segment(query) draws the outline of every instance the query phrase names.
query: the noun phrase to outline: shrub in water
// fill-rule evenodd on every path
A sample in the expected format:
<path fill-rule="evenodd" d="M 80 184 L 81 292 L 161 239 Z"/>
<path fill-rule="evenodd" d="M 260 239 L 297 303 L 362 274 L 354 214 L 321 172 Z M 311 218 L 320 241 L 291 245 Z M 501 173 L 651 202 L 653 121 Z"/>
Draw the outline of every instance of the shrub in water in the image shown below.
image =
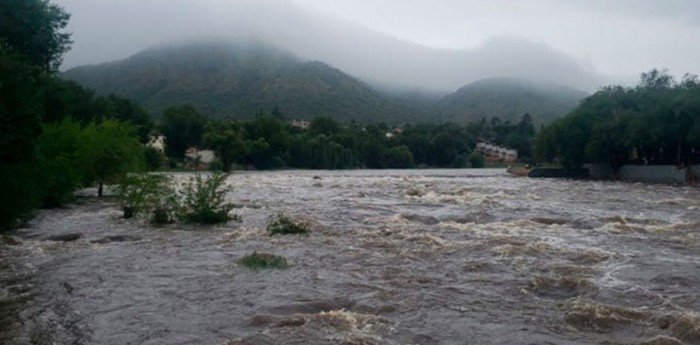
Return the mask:
<path fill-rule="evenodd" d="M 267 229 L 271 235 L 279 234 L 283 235 L 288 234 L 306 234 L 309 232 L 308 225 L 304 222 L 293 219 L 281 213 L 280 213 L 268 223 Z"/>
<path fill-rule="evenodd" d="M 135 174 L 129 174 L 122 179 L 117 187 L 117 197 L 123 210 L 125 218 L 131 218 L 139 214 L 150 215 L 151 222 L 157 224 L 168 223 L 172 222 L 174 213 L 177 208 L 177 198 L 175 193 L 171 187 L 170 178 L 165 175 Z"/>
<path fill-rule="evenodd" d="M 231 217 L 227 214 L 235 206 L 226 202 L 225 196 L 231 190 L 225 186 L 226 174 L 215 173 L 205 179 L 199 173 L 188 181 L 181 192 L 182 198 L 180 217 L 185 223 L 214 224 L 227 222 L 229 220 L 238 218 L 237 216 Z"/>
<path fill-rule="evenodd" d="M 271 254 L 266 253 L 262 253 L 253 252 L 253 253 L 245 256 L 240 259 L 239 263 L 248 268 L 252 270 L 267 269 L 284 269 L 288 267 L 287 260 L 283 257 Z"/>

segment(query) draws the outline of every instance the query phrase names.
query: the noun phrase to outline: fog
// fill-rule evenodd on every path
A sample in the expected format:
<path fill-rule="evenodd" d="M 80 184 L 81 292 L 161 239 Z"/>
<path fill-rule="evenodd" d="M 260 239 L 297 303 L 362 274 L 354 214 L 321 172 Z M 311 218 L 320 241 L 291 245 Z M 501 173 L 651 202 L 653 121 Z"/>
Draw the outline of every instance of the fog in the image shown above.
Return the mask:
<path fill-rule="evenodd" d="M 633 83 L 639 73 L 655 68 L 668 68 L 672 74 L 700 73 L 700 45 L 696 44 L 700 31 L 700 3 L 695 1 L 573 1 L 565 3 L 552 0 L 516 2 L 502 0 L 485 2 L 449 0 L 431 1 L 346 0 L 326 1 L 300 0 L 123 0 L 103 1 L 81 0 L 57 0 L 72 16 L 68 30 L 73 32 L 73 49 L 65 56 L 63 69 L 121 59 L 154 45 L 202 39 L 217 39 L 235 41 L 263 41 L 289 51 L 303 59 L 320 60 L 374 85 L 409 90 L 448 92 L 477 79 L 501 76 L 530 78 L 559 83 L 590 91 L 609 83 Z"/>

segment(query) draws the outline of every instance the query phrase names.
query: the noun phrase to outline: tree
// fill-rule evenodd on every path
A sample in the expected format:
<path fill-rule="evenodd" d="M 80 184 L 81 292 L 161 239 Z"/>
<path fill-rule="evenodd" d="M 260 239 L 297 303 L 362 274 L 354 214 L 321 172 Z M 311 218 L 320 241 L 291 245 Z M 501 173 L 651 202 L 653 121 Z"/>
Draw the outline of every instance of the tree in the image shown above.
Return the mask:
<path fill-rule="evenodd" d="M 323 134 L 329 136 L 337 133 L 339 129 L 338 123 L 334 120 L 328 117 L 316 117 L 310 122 L 309 127 L 309 132 L 313 135 L 319 135 Z"/>
<path fill-rule="evenodd" d="M 206 119 L 191 106 L 181 106 L 177 107 L 171 107 L 164 110 L 160 126 L 161 133 L 165 136 L 166 152 L 168 156 L 180 159 L 184 157 L 185 150 L 192 146 L 197 146 L 201 145 Z"/>
<path fill-rule="evenodd" d="M 206 126 L 204 137 L 204 145 L 208 148 L 213 149 L 218 157 L 221 161 L 224 172 L 229 172 L 233 163 L 242 161 L 247 154 L 247 148 L 244 141 L 244 135 L 241 128 L 231 121 L 210 121 Z"/>
<path fill-rule="evenodd" d="M 79 151 L 80 158 L 83 163 L 86 184 L 98 183 L 98 196 L 103 196 L 103 184 L 114 182 L 128 172 L 141 169 L 144 164 L 143 148 L 139 141 L 134 128 L 131 124 L 111 119 L 96 124 L 92 123 L 85 128 L 85 143 Z"/>
<path fill-rule="evenodd" d="M 409 148 L 404 145 L 391 148 L 386 151 L 385 156 L 386 168 L 397 169 L 405 169 L 414 167 L 414 161 L 413 156 Z"/>
<path fill-rule="evenodd" d="M 467 159 L 469 162 L 471 167 L 474 168 L 483 168 L 485 165 L 485 158 L 479 153 L 475 151 L 475 152 L 470 153 Z"/>
<path fill-rule="evenodd" d="M 60 64 L 62 53 L 68 50 L 71 35 L 59 32 L 67 25 L 68 15 L 60 7 L 50 4 L 45 0 L 2 0 L 0 6 L 0 231 L 13 226 L 19 218 L 25 216 L 41 202 L 41 190 L 38 165 L 36 159 L 34 143 L 41 130 L 40 122 L 45 112 L 43 96 L 46 83 L 53 77 L 52 73 Z"/>
<path fill-rule="evenodd" d="M 635 88 L 626 88 L 619 86 L 605 87 L 582 101 L 579 106 L 565 117 L 556 121 L 539 133 L 536 142 L 536 151 L 540 159 L 558 159 L 560 164 L 567 168 L 578 168 L 585 162 L 610 164 L 615 169 L 627 163 L 664 164 L 695 164 L 700 160 L 699 153 L 698 126 L 700 115 L 700 89 L 695 76 L 686 75 L 679 84 L 665 71 L 654 70 L 642 74 L 640 82 Z"/>
<path fill-rule="evenodd" d="M 28 60 L 30 64 L 41 67 L 47 70 L 57 70 L 61 63 L 63 54 L 68 51 L 71 43 L 70 33 L 59 32 L 67 26 L 70 15 L 59 6 L 51 3 L 47 0 L 2 0 L 0 4 L 0 50 L 11 55 L 20 56 Z"/>
<path fill-rule="evenodd" d="M 153 124 L 147 111 L 140 106 L 130 100 L 112 95 L 105 97 L 101 97 L 96 100 L 95 112 L 104 118 L 115 119 L 122 121 L 129 122 L 134 126 L 141 142 L 145 143 L 149 140 L 149 136 L 153 128 Z"/>
<path fill-rule="evenodd" d="M 44 207 L 57 207 L 72 199 L 72 194 L 81 184 L 83 178 L 81 169 L 82 163 L 78 154 L 82 146 L 86 145 L 85 134 L 79 123 L 68 118 L 59 123 L 44 124 L 41 136 L 37 140 L 37 151 L 41 177 L 42 193 L 43 199 L 42 203 Z"/>

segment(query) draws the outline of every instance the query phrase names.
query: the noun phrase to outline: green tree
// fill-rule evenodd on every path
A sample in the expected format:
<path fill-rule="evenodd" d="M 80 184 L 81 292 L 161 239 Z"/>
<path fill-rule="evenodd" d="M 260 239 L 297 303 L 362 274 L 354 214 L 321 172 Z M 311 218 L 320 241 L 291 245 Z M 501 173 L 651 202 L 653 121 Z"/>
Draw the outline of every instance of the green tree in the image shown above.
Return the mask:
<path fill-rule="evenodd" d="M 310 122 L 309 127 L 309 132 L 313 135 L 321 135 L 321 134 L 329 136 L 338 133 L 339 129 L 340 129 L 338 123 L 334 120 L 328 117 L 316 117 Z"/>
<path fill-rule="evenodd" d="M 485 159 L 480 153 L 476 152 L 472 152 L 467 158 L 472 168 L 483 168 L 485 165 Z"/>
<path fill-rule="evenodd" d="M 413 155 L 408 147 L 403 145 L 388 149 L 385 154 L 385 167 L 393 169 L 406 169 L 414 167 L 414 162 Z"/>
<path fill-rule="evenodd" d="M 103 184 L 111 183 L 116 181 L 128 172 L 140 170 L 144 165 L 143 148 L 139 141 L 134 128 L 132 124 L 110 119 L 99 123 L 88 125 L 85 129 L 85 143 L 79 151 L 80 158 L 84 165 L 85 178 L 86 184 L 98 183 L 98 196 L 103 196 Z"/>
<path fill-rule="evenodd" d="M 37 150 L 39 165 L 42 177 L 41 181 L 44 207 L 57 207 L 73 199 L 73 191 L 80 187 L 83 178 L 81 168 L 82 162 L 78 153 L 82 146 L 87 145 L 85 134 L 79 123 L 68 118 L 59 123 L 49 124 L 44 124 L 41 136 L 37 140 Z"/>
<path fill-rule="evenodd" d="M 61 63 L 62 55 L 69 50 L 71 42 L 70 33 L 60 32 L 67 26 L 70 15 L 59 6 L 51 3 L 47 0 L 2 0 L 0 4 L 0 50 L 9 54 L 26 58 L 32 65 L 41 67 L 50 70 L 57 70 Z"/>
<path fill-rule="evenodd" d="M 231 121 L 220 121 L 210 121 L 206 126 L 204 137 L 204 145 L 208 148 L 213 149 L 220 160 L 222 164 L 224 173 L 230 171 L 232 166 L 236 162 L 242 162 L 247 154 L 247 147 L 245 144 L 243 130 L 235 123 Z"/>
<path fill-rule="evenodd" d="M 38 167 L 34 144 L 41 130 L 40 122 L 45 113 L 44 98 L 47 81 L 53 78 L 52 72 L 60 65 L 62 53 L 68 49 L 70 42 L 69 34 L 59 32 L 67 25 L 68 14 L 59 7 L 42 0 L 2 0 L 0 4 L 0 182 L 0 230 L 13 226 L 19 218 L 28 214 L 41 200 L 40 172 Z"/>
<path fill-rule="evenodd" d="M 165 109 L 161 118 L 160 131 L 165 136 L 166 152 L 169 157 L 180 159 L 184 157 L 185 150 L 192 146 L 198 146 L 202 144 L 202 138 L 206 119 L 191 106 L 179 106 Z"/>

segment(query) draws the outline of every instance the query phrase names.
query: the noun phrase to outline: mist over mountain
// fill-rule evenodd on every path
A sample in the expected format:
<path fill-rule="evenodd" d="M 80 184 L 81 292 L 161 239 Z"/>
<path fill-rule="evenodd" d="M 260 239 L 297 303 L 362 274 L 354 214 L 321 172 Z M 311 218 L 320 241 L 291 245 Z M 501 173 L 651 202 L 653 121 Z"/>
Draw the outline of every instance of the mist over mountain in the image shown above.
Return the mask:
<path fill-rule="evenodd" d="M 467 122 L 497 116 L 503 121 L 518 122 L 524 113 L 529 113 L 536 124 L 548 123 L 574 109 L 583 98 L 587 96 L 586 92 L 557 84 L 513 78 L 491 78 L 473 82 L 446 96 L 436 106 L 436 112 L 442 119 L 455 122 Z"/>
<path fill-rule="evenodd" d="M 608 83 L 606 79 L 577 59 L 546 44 L 512 36 L 487 37 L 478 45 L 468 49 L 454 50 L 432 48 L 399 39 L 350 22 L 328 17 L 283 0 L 216 2 L 212 1 L 154 0 L 130 7 L 119 3 L 81 3 L 81 10 L 90 11 L 90 20 L 100 22 L 85 22 L 91 30 L 81 30 L 80 13 L 76 13 L 76 43 L 72 51 L 67 55 L 65 67 L 70 67 L 125 58 L 151 46 L 169 42 L 222 40 L 241 43 L 252 41 L 265 42 L 295 55 L 304 60 L 322 61 L 376 87 L 403 92 L 415 91 L 447 94 L 466 84 L 485 78 L 503 77 L 520 78 L 556 83 L 590 91 Z M 101 15 L 112 10 L 130 18 L 127 29 L 122 19 Z M 94 31 L 109 32 L 112 38 L 108 44 L 98 35 Z M 222 8 L 218 12 L 211 8 Z"/>
<path fill-rule="evenodd" d="M 269 112 L 276 107 L 288 118 L 309 119 L 320 116 L 330 117 L 343 122 L 354 120 L 363 122 L 378 121 L 393 123 L 451 121 L 464 123 L 484 117 L 515 121 L 528 111 L 536 122 L 542 123 L 566 114 L 586 93 L 568 87 L 546 82 L 512 78 L 494 78 L 471 83 L 448 95 L 420 92 L 389 92 L 385 89 L 377 89 L 323 62 L 306 60 L 284 50 L 260 42 L 234 43 L 211 41 L 156 46 L 123 60 L 74 68 L 64 73 L 65 77 L 95 90 L 102 95 L 114 94 L 134 100 L 156 115 L 164 108 L 175 105 L 190 104 L 209 117 L 249 118 L 260 112 Z"/>
<path fill-rule="evenodd" d="M 343 120 L 366 121 L 379 118 L 388 121 L 398 121 L 398 116 L 408 121 L 415 115 L 408 106 L 376 91 L 364 83 L 322 62 L 302 60 L 290 53 L 260 43 L 236 44 L 213 42 L 199 42 L 153 47 L 124 60 L 75 68 L 65 72 L 64 76 L 96 90 L 100 94 L 113 94 L 132 99 L 157 115 L 165 107 L 182 104 L 190 104 L 206 115 L 216 117 L 249 118 L 260 112 L 269 112 L 277 106 L 287 117 L 311 119 L 320 115 Z"/>

